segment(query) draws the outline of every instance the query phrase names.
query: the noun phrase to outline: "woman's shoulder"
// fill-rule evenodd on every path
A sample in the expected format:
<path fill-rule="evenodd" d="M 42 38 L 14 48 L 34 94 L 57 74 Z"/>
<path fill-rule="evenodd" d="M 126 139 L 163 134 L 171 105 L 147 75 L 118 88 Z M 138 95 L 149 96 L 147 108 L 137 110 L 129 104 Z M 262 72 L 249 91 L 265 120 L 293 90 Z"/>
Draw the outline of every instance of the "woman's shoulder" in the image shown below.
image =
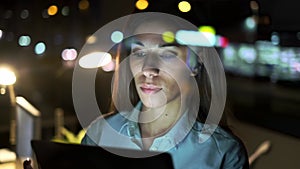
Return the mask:
<path fill-rule="evenodd" d="M 236 147 L 243 147 L 243 143 L 241 141 L 235 134 L 230 131 L 230 129 L 213 124 L 205 124 L 198 122 L 197 122 L 195 126 L 193 128 L 194 132 L 195 132 L 201 141 L 201 137 L 203 141 L 204 141 L 209 139 L 211 143 L 215 144 L 215 145 L 221 149 L 225 148 Z"/>
<path fill-rule="evenodd" d="M 98 129 L 98 127 L 103 125 L 107 123 L 108 123 L 113 126 L 118 124 L 122 124 L 123 120 L 124 122 L 126 118 L 119 113 L 114 112 L 110 112 L 105 114 L 104 114 L 98 117 L 91 122 L 88 128 L 88 129 L 91 128 L 97 127 Z"/>
<path fill-rule="evenodd" d="M 216 150 L 213 152 L 216 152 L 220 158 L 225 159 L 224 164 L 225 168 L 249 168 L 247 151 L 242 141 L 233 133 L 228 129 L 217 125 L 209 124 L 205 124 L 198 122 L 197 122 L 193 128 L 193 132 L 196 136 L 199 141 L 195 144 L 201 147 L 210 147 L 210 150 Z M 199 148 L 199 151 L 202 151 L 204 149 Z"/>
<path fill-rule="evenodd" d="M 103 133 L 103 132 L 108 131 L 112 129 L 116 129 L 117 130 L 121 128 L 125 121 L 123 116 L 118 113 L 108 113 L 100 116 L 93 120 L 87 128 L 86 131 L 86 137 L 84 143 L 88 144 L 92 142 L 94 142 L 96 145 L 100 143 L 101 137 Z"/>

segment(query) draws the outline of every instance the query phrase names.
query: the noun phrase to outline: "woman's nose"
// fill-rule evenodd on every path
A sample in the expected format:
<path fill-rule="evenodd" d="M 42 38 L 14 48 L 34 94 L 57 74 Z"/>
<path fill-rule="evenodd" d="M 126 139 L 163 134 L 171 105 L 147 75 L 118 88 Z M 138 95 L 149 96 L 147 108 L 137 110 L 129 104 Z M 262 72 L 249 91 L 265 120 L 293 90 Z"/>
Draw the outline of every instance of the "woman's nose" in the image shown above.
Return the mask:
<path fill-rule="evenodd" d="M 159 72 L 159 69 L 155 68 L 146 68 L 148 69 L 143 69 L 143 75 L 148 78 L 152 78 L 158 76 Z"/>
<path fill-rule="evenodd" d="M 153 56 L 149 55 L 150 56 L 146 56 L 143 66 L 142 71 L 145 77 L 146 76 L 148 78 L 152 78 L 156 76 L 158 76 L 159 72 L 159 64 L 160 64 L 158 59 L 157 56 Z"/>

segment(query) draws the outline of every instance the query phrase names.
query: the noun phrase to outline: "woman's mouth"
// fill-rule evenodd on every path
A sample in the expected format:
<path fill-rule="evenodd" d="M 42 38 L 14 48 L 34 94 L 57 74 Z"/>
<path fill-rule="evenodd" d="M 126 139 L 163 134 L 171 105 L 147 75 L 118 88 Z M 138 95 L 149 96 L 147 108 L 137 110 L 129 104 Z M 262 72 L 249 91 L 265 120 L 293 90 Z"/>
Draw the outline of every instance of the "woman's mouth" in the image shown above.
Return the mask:
<path fill-rule="evenodd" d="M 159 87 L 151 84 L 143 84 L 140 88 L 143 93 L 148 94 L 153 94 L 159 92 L 162 88 Z"/>

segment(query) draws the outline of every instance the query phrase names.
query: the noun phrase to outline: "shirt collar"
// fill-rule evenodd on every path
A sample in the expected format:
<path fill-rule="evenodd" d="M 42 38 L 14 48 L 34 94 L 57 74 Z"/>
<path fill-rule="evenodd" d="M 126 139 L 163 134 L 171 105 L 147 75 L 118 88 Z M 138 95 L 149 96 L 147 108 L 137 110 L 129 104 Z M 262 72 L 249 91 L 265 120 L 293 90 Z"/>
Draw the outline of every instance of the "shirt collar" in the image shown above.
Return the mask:
<path fill-rule="evenodd" d="M 170 146 L 174 147 L 175 146 L 180 143 L 180 141 L 184 139 L 185 137 L 189 132 L 193 126 L 193 123 L 194 125 L 196 119 L 190 118 L 189 113 L 187 110 L 180 118 L 174 126 L 164 135 L 156 139 L 158 139 L 164 137 L 164 138 L 168 138 L 170 142 Z M 138 118 L 140 111 L 142 107 L 142 102 L 139 102 L 134 108 L 127 116 L 128 122 L 127 132 L 129 136 L 135 139 L 140 139 L 141 135 L 138 123 Z"/>

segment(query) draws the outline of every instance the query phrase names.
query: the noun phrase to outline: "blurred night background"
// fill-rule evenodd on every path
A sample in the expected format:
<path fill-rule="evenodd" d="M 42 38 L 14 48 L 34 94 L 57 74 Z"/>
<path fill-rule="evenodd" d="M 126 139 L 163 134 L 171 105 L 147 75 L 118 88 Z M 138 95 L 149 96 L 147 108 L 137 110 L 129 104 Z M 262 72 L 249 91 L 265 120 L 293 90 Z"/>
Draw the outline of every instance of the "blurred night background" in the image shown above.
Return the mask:
<path fill-rule="evenodd" d="M 72 78 L 74 66 L 78 60 L 77 56 L 89 37 L 104 25 L 122 16 L 136 12 L 153 11 L 170 13 L 186 19 L 197 26 L 210 26 L 214 28 L 216 36 L 215 47 L 219 53 L 227 76 L 228 96 L 229 104 L 236 122 L 247 127 L 232 124 L 245 143 L 251 154 L 262 140 L 270 140 L 274 143 L 270 151 L 255 163 L 254 168 L 300 168 L 300 162 L 295 159 L 299 153 L 300 123 L 300 1 L 294 0 L 196 0 L 187 0 L 191 6 L 191 10 L 187 12 L 180 11 L 178 7 L 179 0 L 147 0 L 148 6 L 144 9 L 140 9 L 136 6 L 137 0 L 27 0 L 0 0 L 0 66 L 8 66 L 15 72 L 17 80 L 14 85 L 15 95 L 24 97 L 41 112 L 42 138 L 48 140 L 53 138 L 55 134 L 55 111 L 60 110 L 64 111 L 64 127 L 75 133 L 82 129 L 77 119 L 73 105 L 72 92 Z M 11 107 L 9 93 L 5 86 L 1 86 L 0 105 L 0 147 L 9 146 L 9 128 Z M 101 111 L 105 112 L 108 108 L 110 92 L 110 81 L 113 71 L 107 72 L 99 68 L 96 81 L 97 88 L 96 93 Z"/>

